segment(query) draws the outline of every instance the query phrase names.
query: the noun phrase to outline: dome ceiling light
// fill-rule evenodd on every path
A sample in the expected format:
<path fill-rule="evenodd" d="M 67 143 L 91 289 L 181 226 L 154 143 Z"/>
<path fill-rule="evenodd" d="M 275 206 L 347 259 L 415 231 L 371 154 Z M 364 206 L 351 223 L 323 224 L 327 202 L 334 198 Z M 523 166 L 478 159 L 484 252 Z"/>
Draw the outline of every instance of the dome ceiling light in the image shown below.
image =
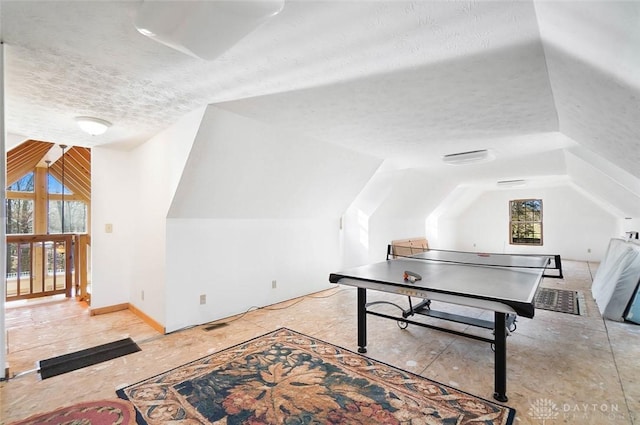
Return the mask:
<path fill-rule="evenodd" d="M 104 133 L 112 124 L 108 121 L 92 117 L 84 116 L 80 116 L 75 118 L 76 122 L 80 129 L 93 136 L 100 135 Z"/>

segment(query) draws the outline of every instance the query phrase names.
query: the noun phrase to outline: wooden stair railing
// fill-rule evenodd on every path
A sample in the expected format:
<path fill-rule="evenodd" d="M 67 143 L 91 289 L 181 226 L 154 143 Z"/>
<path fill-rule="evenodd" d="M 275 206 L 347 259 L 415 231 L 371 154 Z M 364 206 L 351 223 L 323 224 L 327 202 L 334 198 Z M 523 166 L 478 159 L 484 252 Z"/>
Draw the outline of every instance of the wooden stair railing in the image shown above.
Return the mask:
<path fill-rule="evenodd" d="M 49 296 L 63 293 L 67 297 L 72 297 L 74 291 L 78 300 L 89 301 L 89 295 L 87 289 L 87 251 L 90 239 L 89 235 L 65 234 L 51 234 L 47 235 L 7 235 L 6 239 L 7 265 L 6 288 L 5 300 L 9 301 Z M 58 274 L 63 274 L 63 278 Z"/>
<path fill-rule="evenodd" d="M 75 251 L 77 255 L 74 256 L 75 260 L 75 278 L 76 298 L 80 301 L 85 301 L 90 304 L 90 294 L 88 291 L 88 263 L 90 256 L 89 251 L 91 243 L 91 237 L 87 234 L 77 234 L 75 242 Z"/>

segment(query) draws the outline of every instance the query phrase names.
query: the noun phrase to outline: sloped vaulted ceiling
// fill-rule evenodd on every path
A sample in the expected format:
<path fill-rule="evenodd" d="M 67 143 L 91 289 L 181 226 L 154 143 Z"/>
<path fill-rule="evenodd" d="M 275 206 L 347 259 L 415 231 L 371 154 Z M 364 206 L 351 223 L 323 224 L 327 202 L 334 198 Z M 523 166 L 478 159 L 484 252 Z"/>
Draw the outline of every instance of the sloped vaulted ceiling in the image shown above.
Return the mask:
<path fill-rule="evenodd" d="M 414 68 L 386 73 L 337 84 L 224 103 L 221 107 L 261 121 L 272 123 L 353 149 L 397 162 L 404 167 L 439 164 L 442 155 L 474 148 L 493 148 L 503 153 L 519 150 L 514 139 L 524 134 L 555 132 L 559 128 L 554 101 L 546 70 L 542 46 L 537 40 L 528 43 Z M 548 149 L 541 141 L 537 149 Z"/>
<path fill-rule="evenodd" d="M 558 130 L 639 178 L 640 177 L 640 2 L 535 2 L 550 80 L 560 124 Z"/>
<path fill-rule="evenodd" d="M 328 1 L 288 0 L 282 12 L 212 62 L 190 57 L 138 34 L 133 22 L 141 2 L 1 1 L 1 35 L 6 47 L 7 131 L 32 138 L 81 146 L 110 145 L 128 149 L 145 141 L 188 112 L 212 103 L 236 113 L 302 132 L 306 136 L 376 156 L 395 168 L 436 166 L 442 154 L 488 147 L 503 159 L 518 158 L 525 162 L 527 156 L 569 147 L 592 151 L 640 179 L 640 41 L 640 2 L 598 1 Z M 88 137 L 76 128 L 72 117 L 91 114 L 114 124 L 104 136 Z"/>
<path fill-rule="evenodd" d="M 26 174 L 33 171 L 38 164 L 42 160 L 53 145 L 52 143 L 42 142 L 34 140 L 29 140 L 10 150 L 7 154 L 7 186 L 11 185 L 20 179 Z"/>
<path fill-rule="evenodd" d="M 51 143 L 34 140 L 28 140 L 10 150 L 7 154 L 7 184 L 11 185 L 28 173 L 32 172 L 37 166 L 46 167 L 45 162 L 46 158 L 51 160 L 48 172 L 60 182 L 64 181 L 64 185 L 80 200 L 89 203 L 91 199 L 91 149 L 82 147 L 72 147 L 65 151 L 63 161 L 60 148 Z M 50 155 L 52 149 L 58 150 L 58 154 Z"/>

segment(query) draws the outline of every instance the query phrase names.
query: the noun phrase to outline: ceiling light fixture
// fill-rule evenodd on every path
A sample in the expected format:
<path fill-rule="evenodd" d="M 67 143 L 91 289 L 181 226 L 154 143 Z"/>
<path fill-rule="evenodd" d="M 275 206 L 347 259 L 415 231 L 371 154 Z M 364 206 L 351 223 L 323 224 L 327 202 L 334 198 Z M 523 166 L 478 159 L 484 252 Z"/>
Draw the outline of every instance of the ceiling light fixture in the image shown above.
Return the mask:
<path fill-rule="evenodd" d="M 156 1 L 146 0 L 138 9 L 134 24 L 138 32 L 158 42 L 191 56 L 207 60 L 213 60 L 281 11 L 286 0 L 203 1 Z"/>
<path fill-rule="evenodd" d="M 80 116 L 75 118 L 76 122 L 80 129 L 93 136 L 103 134 L 112 124 L 108 121 L 92 117 L 84 116 Z"/>
<path fill-rule="evenodd" d="M 477 150 L 465 152 L 451 154 L 445 155 L 442 158 L 445 163 L 451 165 L 463 165 L 480 162 L 488 161 L 494 159 L 493 155 L 491 155 L 489 151 L 485 149 L 486 150 Z"/>

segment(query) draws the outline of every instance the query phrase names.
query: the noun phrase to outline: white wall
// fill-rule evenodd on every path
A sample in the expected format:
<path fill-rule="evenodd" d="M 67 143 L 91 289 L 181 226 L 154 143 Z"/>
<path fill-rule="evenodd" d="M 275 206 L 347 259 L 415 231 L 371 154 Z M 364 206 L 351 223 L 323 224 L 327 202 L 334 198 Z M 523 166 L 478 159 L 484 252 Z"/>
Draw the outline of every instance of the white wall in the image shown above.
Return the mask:
<path fill-rule="evenodd" d="M 412 238 L 425 236 L 425 218 L 415 217 L 405 218 L 401 217 L 397 218 L 370 216 L 356 206 L 351 206 L 343 216 L 342 226 L 343 248 L 344 254 L 340 268 L 343 269 L 385 260 L 387 248 L 392 240 Z"/>
<path fill-rule="evenodd" d="M 455 184 L 447 178 L 425 169 L 404 169 L 404 170 L 379 171 L 367 184 L 365 188 L 352 203 L 343 218 L 345 255 L 343 266 L 348 267 L 384 260 L 388 244 L 393 240 L 425 236 L 425 217 L 436 208 L 449 191 L 455 188 Z"/>
<path fill-rule="evenodd" d="M 132 278 L 130 286 L 130 302 L 159 323 L 165 324 L 167 307 L 173 300 L 167 298 L 166 283 L 166 265 L 168 260 L 166 254 L 166 219 L 170 205 L 198 131 L 205 109 L 204 107 L 188 114 L 166 130 L 160 133 L 132 152 L 132 166 L 135 171 L 134 181 L 137 186 L 135 201 L 136 216 L 134 233 L 131 241 L 133 246 L 132 267 Z"/>
<path fill-rule="evenodd" d="M 369 179 L 381 161 L 368 155 L 361 154 L 226 111 L 219 107 L 208 106 L 169 213 L 171 218 L 232 218 L 236 219 L 259 218 L 296 218 L 325 217 L 338 218 Z"/>
<path fill-rule="evenodd" d="M 166 329 L 170 331 L 243 312 L 253 306 L 262 306 L 327 288 L 329 274 L 338 270 L 342 253 L 340 217 L 351 201 L 375 172 L 381 161 L 375 158 L 322 142 L 235 114 L 216 106 L 208 106 L 170 209 L 167 222 L 166 257 Z M 206 295 L 207 303 L 200 305 L 200 295 Z M 275 279 L 277 288 L 271 288 Z"/>
<path fill-rule="evenodd" d="M 461 169 L 410 169 L 377 171 L 383 161 L 229 112 L 216 105 L 192 113 L 129 154 L 95 147 L 93 175 L 101 177 L 94 183 L 93 254 L 94 306 L 99 307 L 128 301 L 165 326 L 169 331 L 242 312 L 254 305 L 265 305 L 317 290 L 328 285 L 327 275 L 337 269 L 384 259 L 386 246 L 391 240 L 426 235 L 433 248 L 561 254 L 564 258 L 597 260 L 602 257 L 609 238 L 621 236 L 623 228 L 636 224 L 633 220 L 624 220 L 564 176 L 563 185 L 505 191 L 495 190 L 497 163 Z M 508 246 L 508 199 L 540 197 L 544 200 L 545 244 L 542 248 Z M 564 156 L 560 150 L 523 173 L 520 166 L 512 165 L 507 176 L 539 178 L 565 172 Z M 103 232 L 106 222 L 114 225 L 113 234 Z M 585 168 L 576 160 L 572 169 L 577 173 Z M 255 257 L 249 269 L 245 262 L 248 254 Z M 206 294 L 208 303 L 201 307 L 199 297 Z M 459 184 L 470 179 L 472 183 L 459 190 Z M 270 288 L 272 280 L 277 280 L 277 289 Z"/>
<path fill-rule="evenodd" d="M 97 308 L 129 302 L 129 288 L 131 284 L 131 275 L 133 244 L 136 235 L 134 231 L 134 221 L 136 217 L 136 210 L 134 206 L 135 184 L 131 172 L 131 155 L 127 152 L 94 146 L 92 150 L 92 183 L 91 242 L 91 307 Z M 105 233 L 105 224 L 111 224 L 113 229 L 112 233 Z"/>
<path fill-rule="evenodd" d="M 203 108 L 189 114 L 138 148 L 130 152 L 98 147 L 92 148 L 92 308 L 96 308 L 130 302 L 159 323 L 164 324 L 165 302 L 165 239 L 167 211 L 204 112 Z M 108 222 L 113 225 L 113 233 L 105 233 L 105 226 Z"/>
<path fill-rule="evenodd" d="M 188 115 L 130 153 L 96 147 L 94 156 L 93 271 L 93 308 L 129 302 L 170 331 L 242 312 L 253 305 L 263 306 L 325 288 L 329 285 L 328 275 L 339 267 L 342 254 L 340 215 L 381 163 L 378 159 L 276 129 L 215 107 L 206 107 Z M 113 224 L 113 233 L 105 233 L 104 225 Z M 200 307 L 200 295 L 207 295 L 208 302 Z M 278 288 L 272 289 L 274 279 Z"/>
<path fill-rule="evenodd" d="M 0 164 L 0 187 L 6 187 L 6 132 L 4 124 L 4 61 L 4 44 L 0 44 L 0 152 L 2 152 L 2 164 Z M 5 337 L 5 309 L 4 302 L 0 302 L 0 379 L 4 379 L 6 374 L 5 367 L 7 351 Z M 6 276 L 6 243 L 3 242 L 3 247 L 0 253 L 3 257 L 0 260 L 0 276 Z M 2 223 L 6 223 L 6 208 L 4 207 L 6 200 L 4 189 L 0 195 L 1 215 Z M 3 277 L 0 283 L 0 293 L 6 294 L 6 278 Z M 6 229 L 3 225 L 0 231 L 0 240 L 6 241 Z"/>
<path fill-rule="evenodd" d="M 628 232 L 640 232 L 640 217 L 627 217 L 620 220 L 621 236 L 623 236 Z"/>
<path fill-rule="evenodd" d="M 169 219 L 167 226 L 167 300 L 167 331 L 172 331 L 196 324 L 200 324 L 247 311 L 251 307 L 261 307 L 328 288 L 330 284 L 328 280 L 329 274 L 338 270 L 341 254 L 339 247 L 339 219 L 289 219 L 285 220 L 267 219 Z M 200 305 L 200 295 L 206 295 L 206 305 Z M 272 288 L 272 280 L 276 280 L 276 289 Z"/>
<path fill-rule="evenodd" d="M 383 172 L 377 171 L 342 216 L 343 242 L 343 248 L 344 254 L 341 269 L 366 264 L 377 260 L 372 260 L 371 256 L 375 249 L 370 248 L 371 222 L 371 217 L 380 206 L 388 197 L 401 176 L 403 172 Z"/>
<path fill-rule="evenodd" d="M 426 216 L 440 205 L 447 196 L 455 187 L 455 180 L 448 176 L 433 172 L 427 169 L 410 169 L 401 171 L 401 176 L 396 180 L 393 189 L 389 195 L 372 216 L 370 220 L 370 261 L 379 261 L 385 258 L 387 246 L 393 240 L 420 237 L 426 237 Z"/>
<path fill-rule="evenodd" d="M 640 180 L 629 173 L 612 164 L 601 157 L 583 148 L 576 147 L 569 151 L 565 152 L 565 159 L 567 166 L 567 172 L 571 177 L 572 181 L 583 190 L 585 194 L 602 203 L 605 208 L 613 211 L 621 217 L 640 217 Z"/>
<path fill-rule="evenodd" d="M 586 197 L 578 190 L 569 184 L 559 186 L 487 191 L 477 198 L 475 202 L 459 213 L 441 216 L 437 226 L 440 242 L 437 248 L 493 252 L 559 254 L 566 259 L 599 261 L 604 255 L 610 239 L 619 236 L 619 223 L 617 218 Z M 543 199 L 543 247 L 509 245 L 509 200 L 527 198 Z"/>

